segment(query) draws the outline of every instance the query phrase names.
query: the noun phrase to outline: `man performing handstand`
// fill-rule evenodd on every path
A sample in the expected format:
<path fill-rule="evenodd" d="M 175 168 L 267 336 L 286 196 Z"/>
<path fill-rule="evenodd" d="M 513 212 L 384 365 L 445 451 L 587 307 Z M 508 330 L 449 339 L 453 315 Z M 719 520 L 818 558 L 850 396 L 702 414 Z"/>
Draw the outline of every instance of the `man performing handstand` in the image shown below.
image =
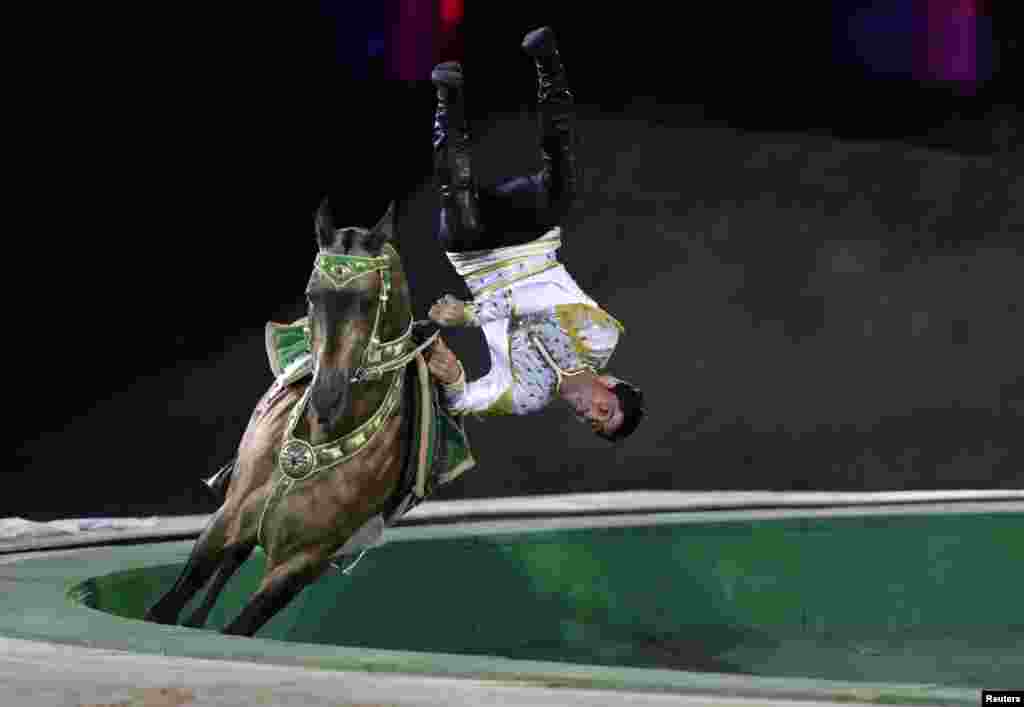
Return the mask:
<path fill-rule="evenodd" d="M 491 354 L 491 370 L 482 378 L 467 382 L 463 365 L 439 337 L 430 354 L 429 368 L 444 388 L 449 408 L 456 414 L 473 413 L 480 415 L 527 414 L 541 410 L 559 397 L 598 435 L 613 442 L 629 436 L 644 416 L 643 396 L 635 386 L 603 372 L 624 328 L 581 290 L 555 254 L 562 242 L 559 224 L 578 192 L 574 150 L 574 101 L 552 30 L 548 26 L 528 33 L 521 46 L 536 64 L 543 167 L 537 174 L 510 179 L 489 188 L 478 189 L 473 177 L 463 97 L 464 84 L 461 66 L 456 62 L 439 63 L 431 74 L 438 93 L 433 135 L 435 177 L 441 200 L 439 242 L 474 298 L 468 303 L 446 294 L 431 307 L 429 317 L 439 325 L 481 327 Z"/>

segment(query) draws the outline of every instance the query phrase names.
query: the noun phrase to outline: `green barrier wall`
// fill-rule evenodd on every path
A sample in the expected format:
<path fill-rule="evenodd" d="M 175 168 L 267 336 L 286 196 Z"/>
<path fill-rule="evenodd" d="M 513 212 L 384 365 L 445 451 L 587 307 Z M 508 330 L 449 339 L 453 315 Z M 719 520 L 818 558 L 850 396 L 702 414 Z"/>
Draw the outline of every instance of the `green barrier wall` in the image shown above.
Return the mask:
<path fill-rule="evenodd" d="M 499 656 L 519 659 L 766 676 L 987 688 L 1018 685 L 1024 672 L 1024 516 L 1012 513 L 844 517 L 733 522 L 686 523 L 669 514 L 649 525 L 469 534 L 402 540 L 371 550 L 349 577 L 334 572 L 309 588 L 260 632 L 260 638 L 395 650 Z M 174 581 L 181 564 L 136 568 L 93 578 L 73 592 L 93 608 L 134 619 Z M 263 557 L 257 552 L 228 587 L 211 617 L 211 628 L 221 627 L 238 612 L 261 575 Z"/>

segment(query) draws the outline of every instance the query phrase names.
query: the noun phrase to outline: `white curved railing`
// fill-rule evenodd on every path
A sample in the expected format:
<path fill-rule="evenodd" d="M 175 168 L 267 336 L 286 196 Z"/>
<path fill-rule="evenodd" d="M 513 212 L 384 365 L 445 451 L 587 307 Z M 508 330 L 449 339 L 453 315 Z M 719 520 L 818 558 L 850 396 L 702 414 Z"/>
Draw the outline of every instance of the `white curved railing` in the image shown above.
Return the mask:
<path fill-rule="evenodd" d="M 1023 490 L 892 491 L 885 492 L 671 491 L 636 491 L 428 501 L 413 509 L 396 523 L 397 527 L 473 520 L 494 521 L 509 519 L 581 516 L 634 515 L 673 512 L 706 512 L 733 515 L 742 511 L 762 511 L 776 517 L 788 510 L 812 509 L 891 510 L 897 507 L 925 510 L 947 510 L 980 504 L 995 504 L 1000 510 L 1024 512 L 1024 494 Z M 0 553 L 4 554 L 123 541 L 169 540 L 196 537 L 209 520 L 209 514 L 142 518 L 107 518 L 65 519 L 43 523 L 17 518 L 0 519 Z"/>
<path fill-rule="evenodd" d="M 693 510 L 728 510 L 750 508 L 787 508 L 849 506 L 992 501 L 1024 501 L 1024 489 L 1018 490 L 983 490 L 848 492 L 706 491 L 689 492 L 677 491 L 629 491 L 441 501 L 430 501 L 411 510 L 399 523 L 430 519 L 442 519 L 454 516 L 482 516 L 586 514 L 667 512 Z"/>

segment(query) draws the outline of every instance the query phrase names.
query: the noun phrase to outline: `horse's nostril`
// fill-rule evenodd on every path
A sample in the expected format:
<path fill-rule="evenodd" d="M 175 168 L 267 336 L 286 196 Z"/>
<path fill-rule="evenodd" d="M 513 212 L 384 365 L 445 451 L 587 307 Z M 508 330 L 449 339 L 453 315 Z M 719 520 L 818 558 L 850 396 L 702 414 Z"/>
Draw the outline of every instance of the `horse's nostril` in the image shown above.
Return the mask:
<path fill-rule="evenodd" d="M 326 427 L 334 423 L 346 404 L 348 395 L 348 371 L 340 369 L 321 369 L 314 384 L 314 389 L 310 402 L 314 414 L 318 424 Z"/>

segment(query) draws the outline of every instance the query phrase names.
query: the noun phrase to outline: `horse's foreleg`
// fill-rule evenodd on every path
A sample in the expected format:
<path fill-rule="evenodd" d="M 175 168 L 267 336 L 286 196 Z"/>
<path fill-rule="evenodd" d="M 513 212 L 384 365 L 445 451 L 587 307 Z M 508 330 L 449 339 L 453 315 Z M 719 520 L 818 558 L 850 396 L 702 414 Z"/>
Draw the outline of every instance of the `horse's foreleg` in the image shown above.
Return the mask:
<path fill-rule="evenodd" d="M 182 622 L 183 626 L 194 628 L 203 628 L 220 594 L 230 579 L 249 557 L 255 546 L 255 541 L 247 544 L 226 549 L 224 554 L 224 558 L 217 570 L 201 605 L 189 618 Z"/>
<path fill-rule="evenodd" d="M 307 586 L 321 576 L 328 566 L 329 558 L 326 553 L 315 551 L 307 551 L 289 559 L 287 563 L 271 569 L 267 572 L 260 586 L 235 620 L 223 629 L 223 633 L 233 635 L 252 636 L 268 621 L 289 603 Z"/>
<path fill-rule="evenodd" d="M 203 586 L 219 566 L 224 554 L 225 526 L 225 514 L 223 506 L 212 518 L 195 544 L 186 564 L 174 585 L 145 613 L 144 620 L 163 624 L 174 625 L 182 609 Z"/>

